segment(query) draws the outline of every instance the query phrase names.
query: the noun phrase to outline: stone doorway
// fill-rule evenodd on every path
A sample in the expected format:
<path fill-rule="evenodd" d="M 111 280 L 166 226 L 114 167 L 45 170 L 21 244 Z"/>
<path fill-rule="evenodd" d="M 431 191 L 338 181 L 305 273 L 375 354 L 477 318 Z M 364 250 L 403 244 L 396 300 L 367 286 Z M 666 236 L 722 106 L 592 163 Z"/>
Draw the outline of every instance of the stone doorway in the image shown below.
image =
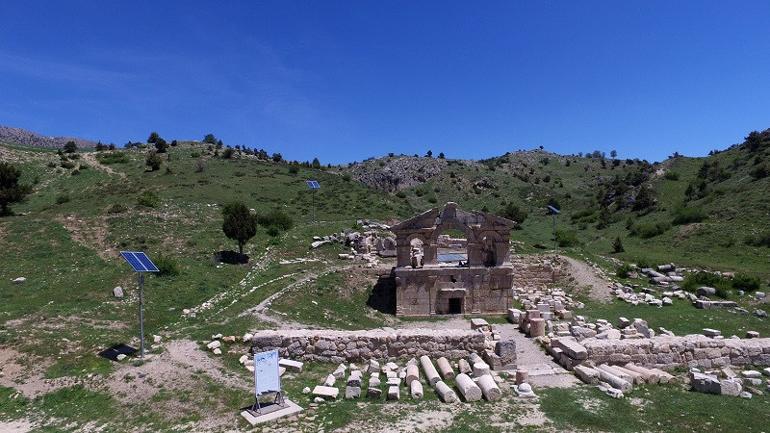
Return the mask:
<path fill-rule="evenodd" d="M 463 314 L 462 309 L 463 299 L 461 298 L 449 298 L 448 301 L 448 309 L 447 314 Z"/>

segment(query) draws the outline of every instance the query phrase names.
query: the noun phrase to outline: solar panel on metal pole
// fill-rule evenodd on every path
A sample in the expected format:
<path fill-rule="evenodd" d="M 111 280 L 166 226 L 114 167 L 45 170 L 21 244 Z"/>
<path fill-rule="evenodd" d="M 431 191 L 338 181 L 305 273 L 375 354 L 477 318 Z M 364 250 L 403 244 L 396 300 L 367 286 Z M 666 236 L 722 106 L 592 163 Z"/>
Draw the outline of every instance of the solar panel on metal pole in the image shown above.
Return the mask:
<path fill-rule="evenodd" d="M 549 212 L 552 216 L 553 222 L 553 230 L 554 242 L 555 250 L 558 250 L 558 242 L 556 234 L 556 217 L 560 212 L 561 211 L 553 206 L 549 205 L 547 207 Z"/>
<path fill-rule="evenodd" d="M 313 211 L 312 213 L 314 223 L 316 219 L 315 202 L 315 192 L 320 189 L 320 185 L 318 181 L 314 180 L 306 180 L 306 183 L 310 189 L 312 193 L 312 204 Z"/>
<path fill-rule="evenodd" d="M 138 275 L 139 295 L 139 311 L 140 333 L 140 357 L 143 358 L 145 350 L 144 333 L 144 326 L 143 322 L 144 316 L 144 299 L 143 295 L 144 277 L 144 273 L 151 272 L 160 272 L 157 267 L 144 252 L 138 251 L 121 251 L 120 254 Z"/>

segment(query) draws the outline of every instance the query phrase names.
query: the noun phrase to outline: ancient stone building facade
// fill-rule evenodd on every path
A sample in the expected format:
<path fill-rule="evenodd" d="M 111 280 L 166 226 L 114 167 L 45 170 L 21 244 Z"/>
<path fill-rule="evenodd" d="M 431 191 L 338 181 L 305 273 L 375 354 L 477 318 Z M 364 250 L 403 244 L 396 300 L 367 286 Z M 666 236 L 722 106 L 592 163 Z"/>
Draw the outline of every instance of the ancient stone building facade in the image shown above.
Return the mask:
<path fill-rule="evenodd" d="M 505 313 L 512 305 L 513 266 L 510 261 L 510 232 L 516 223 L 504 218 L 481 212 L 469 212 L 458 209 L 455 203 L 449 202 L 442 208 L 435 208 L 390 228 L 396 236 L 397 262 L 394 272 L 396 283 L 396 314 L 402 316 L 426 316 L 442 314 L 466 314 Z M 461 235 L 453 238 L 452 233 Z"/>

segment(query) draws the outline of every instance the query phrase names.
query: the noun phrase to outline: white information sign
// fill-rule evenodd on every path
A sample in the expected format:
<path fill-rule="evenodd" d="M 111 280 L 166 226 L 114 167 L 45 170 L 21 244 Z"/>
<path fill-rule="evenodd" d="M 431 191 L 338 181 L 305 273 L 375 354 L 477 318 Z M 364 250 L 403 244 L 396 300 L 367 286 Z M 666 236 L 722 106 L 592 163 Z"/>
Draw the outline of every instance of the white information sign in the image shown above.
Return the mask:
<path fill-rule="evenodd" d="M 254 368 L 255 390 L 257 396 L 264 393 L 281 391 L 279 372 L 279 357 L 277 349 L 272 351 L 256 353 L 254 355 Z"/>

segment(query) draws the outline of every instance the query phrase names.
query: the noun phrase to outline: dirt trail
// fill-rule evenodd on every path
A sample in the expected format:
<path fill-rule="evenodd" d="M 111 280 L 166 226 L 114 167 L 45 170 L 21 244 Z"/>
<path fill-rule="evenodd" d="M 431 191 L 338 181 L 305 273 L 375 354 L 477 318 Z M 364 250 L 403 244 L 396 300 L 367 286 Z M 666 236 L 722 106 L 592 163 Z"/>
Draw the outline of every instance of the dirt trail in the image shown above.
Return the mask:
<path fill-rule="evenodd" d="M 592 299 L 607 302 L 612 300 L 612 292 L 609 286 L 609 282 L 598 275 L 596 270 L 588 263 L 566 256 L 560 256 L 568 266 L 567 272 L 573 277 L 578 287 L 589 287 L 589 295 Z"/>
<path fill-rule="evenodd" d="M 90 152 L 86 152 L 80 154 L 83 161 L 87 162 L 91 167 L 112 175 L 117 175 L 122 178 L 126 178 L 126 173 L 115 171 L 111 166 L 101 164 L 95 156 L 95 154 Z"/>

